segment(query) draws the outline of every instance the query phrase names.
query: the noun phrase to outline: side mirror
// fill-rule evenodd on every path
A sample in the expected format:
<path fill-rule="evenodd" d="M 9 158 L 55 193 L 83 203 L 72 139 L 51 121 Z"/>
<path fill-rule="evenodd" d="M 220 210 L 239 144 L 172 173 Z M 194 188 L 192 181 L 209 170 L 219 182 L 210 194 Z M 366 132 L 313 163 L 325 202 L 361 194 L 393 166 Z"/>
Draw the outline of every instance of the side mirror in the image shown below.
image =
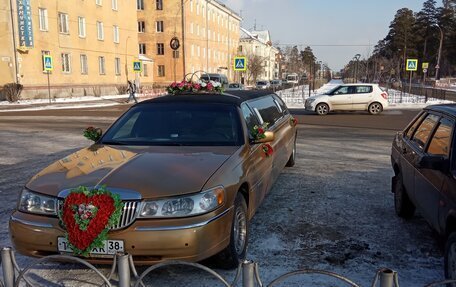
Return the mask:
<path fill-rule="evenodd" d="M 444 172 L 448 171 L 449 169 L 449 160 L 445 158 L 442 156 L 426 155 L 426 156 L 421 157 L 418 163 L 418 167 L 421 168 L 434 170 L 438 170 Z"/>
<path fill-rule="evenodd" d="M 275 139 L 275 135 L 274 132 L 270 131 L 265 131 L 264 134 L 265 137 L 261 139 L 253 140 L 252 142 L 255 144 L 262 143 L 266 143 L 271 142 Z"/>

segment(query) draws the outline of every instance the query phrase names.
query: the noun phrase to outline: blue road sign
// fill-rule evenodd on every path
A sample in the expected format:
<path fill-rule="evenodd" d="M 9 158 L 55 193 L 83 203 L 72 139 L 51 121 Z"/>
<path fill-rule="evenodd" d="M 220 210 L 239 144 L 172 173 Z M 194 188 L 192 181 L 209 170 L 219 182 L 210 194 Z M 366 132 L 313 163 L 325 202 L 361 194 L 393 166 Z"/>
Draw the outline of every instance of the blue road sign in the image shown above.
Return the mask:
<path fill-rule="evenodd" d="M 140 61 L 133 61 L 133 70 L 136 72 L 142 72 L 142 62 Z"/>
<path fill-rule="evenodd" d="M 234 57 L 234 70 L 237 71 L 246 71 L 247 67 L 246 68 L 247 62 L 246 57 Z"/>
<path fill-rule="evenodd" d="M 43 55 L 44 71 L 52 71 L 53 69 L 53 64 L 52 57 L 49 55 Z"/>
<path fill-rule="evenodd" d="M 418 65 L 418 60 L 416 59 L 407 59 L 406 64 L 406 71 L 417 71 Z"/>

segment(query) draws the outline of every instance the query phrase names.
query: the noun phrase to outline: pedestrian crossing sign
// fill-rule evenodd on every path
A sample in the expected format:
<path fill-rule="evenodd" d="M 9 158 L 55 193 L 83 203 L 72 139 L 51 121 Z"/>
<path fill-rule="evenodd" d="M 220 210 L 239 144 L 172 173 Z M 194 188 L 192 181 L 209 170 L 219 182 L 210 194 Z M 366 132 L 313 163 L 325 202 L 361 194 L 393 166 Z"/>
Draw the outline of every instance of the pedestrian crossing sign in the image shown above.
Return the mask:
<path fill-rule="evenodd" d="M 418 60 L 416 59 L 407 59 L 406 64 L 406 71 L 417 71 L 418 65 Z"/>
<path fill-rule="evenodd" d="M 133 70 L 136 72 L 140 72 L 141 74 L 142 70 L 142 62 L 140 61 L 133 61 Z"/>
<path fill-rule="evenodd" d="M 52 57 L 49 55 L 43 55 L 43 65 L 44 71 L 51 71 L 53 70 L 53 66 Z"/>
<path fill-rule="evenodd" d="M 247 67 L 246 66 L 247 62 L 246 57 L 234 57 L 234 70 L 237 71 L 246 71 Z"/>

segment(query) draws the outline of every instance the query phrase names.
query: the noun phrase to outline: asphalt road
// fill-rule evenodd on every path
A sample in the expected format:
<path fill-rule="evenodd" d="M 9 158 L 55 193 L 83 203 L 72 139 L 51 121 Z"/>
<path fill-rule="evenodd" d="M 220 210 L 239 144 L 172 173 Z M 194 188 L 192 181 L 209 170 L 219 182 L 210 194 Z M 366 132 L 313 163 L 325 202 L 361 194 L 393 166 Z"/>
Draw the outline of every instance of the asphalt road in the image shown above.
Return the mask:
<path fill-rule="evenodd" d="M 361 112 L 331 114 L 323 117 L 299 110 L 291 110 L 299 122 L 298 128 L 297 159 L 295 167 L 285 169 L 251 222 L 248 258 L 260 263 L 260 274 L 264 283 L 268 283 L 283 273 L 303 268 L 323 269 L 344 275 L 363 286 L 369 286 L 377 268 L 388 267 L 398 271 L 401 287 L 416 287 L 443 278 L 443 260 L 435 235 L 419 215 L 407 222 L 394 215 L 393 199 L 390 189 L 391 169 L 389 156 L 392 138 L 397 130 L 401 130 L 419 112 L 411 110 L 389 110 L 375 117 Z M 53 161 L 90 144 L 82 135 L 82 130 L 89 125 L 107 128 L 129 105 L 102 108 L 0 113 L 0 194 L 2 201 L 0 208 L 0 246 L 10 245 L 7 227 L 9 215 L 16 205 L 18 193 L 29 178 Z M 61 276 L 66 278 L 56 280 L 64 286 L 95 286 L 92 273 L 71 266 L 41 267 L 31 276 L 46 286 L 57 286 L 46 281 Z M 155 286 L 219 286 L 204 273 L 170 268 L 151 277 Z M 320 282 L 316 279 L 301 276 L 280 286 L 340 286 L 331 281 Z M 215 270 L 231 281 L 236 271 Z M 24 267 L 32 261 L 25 256 L 18 256 L 19 266 Z M 85 283 L 69 283 L 68 278 L 76 276 Z M 109 273 L 109 269 L 103 268 L 102 273 Z"/>

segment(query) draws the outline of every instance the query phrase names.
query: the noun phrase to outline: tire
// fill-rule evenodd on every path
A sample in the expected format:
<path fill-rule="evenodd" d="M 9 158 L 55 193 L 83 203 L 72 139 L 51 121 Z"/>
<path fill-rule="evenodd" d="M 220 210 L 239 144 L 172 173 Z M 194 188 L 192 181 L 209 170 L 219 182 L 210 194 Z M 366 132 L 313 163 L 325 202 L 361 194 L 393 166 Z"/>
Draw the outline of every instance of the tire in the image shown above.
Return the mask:
<path fill-rule="evenodd" d="M 402 218 L 409 218 L 413 217 L 415 210 L 415 206 L 411 201 L 404 187 L 403 182 L 402 175 L 399 173 L 393 178 L 392 191 L 394 194 L 394 201 L 395 211 L 398 216 Z"/>
<path fill-rule="evenodd" d="M 329 112 L 329 107 L 328 105 L 324 103 L 321 103 L 316 106 L 315 111 L 318 115 L 327 115 Z"/>
<path fill-rule="evenodd" d="M 456 279 L 456 232 L 452 232 L 447 238 L 444 250 L 444 266 L 445 270 L 444 271 L 446 280 L 447 279 Z M 447 286 L 456 286 L 456 282 L 452 284 L 448 284 Z"/>
<path fill-rule="evenodd" d="M 374 102 L 369 105 L 368 110 L 371 115 L 375 115 L 380 114 L 383 110 L 383 105 L 378 102 Z"/>
<path fill-rule="evenodd" d="M 295 135 L 295 139 L 294 141 L 292 153 L 286 164 L 286 167 L 293 167 L 295 165 L 296 153 L 296 137 Z"/>
<path fill-rule="evenodd" d="M 231 227 L 230 242 L 228 246 L 218 254 L 214 257 L 215 261 L 214 263 L 219 267 L 225 269 L 230 269 L 237 268 L 241 261 L 245 259 L 247 249 L 249 232 L 248 230 L 247 207 L 245 200 L 241 193 L 238 193 L 235 200 L 234 207 L 234 211 L 232 223 Z"/>

